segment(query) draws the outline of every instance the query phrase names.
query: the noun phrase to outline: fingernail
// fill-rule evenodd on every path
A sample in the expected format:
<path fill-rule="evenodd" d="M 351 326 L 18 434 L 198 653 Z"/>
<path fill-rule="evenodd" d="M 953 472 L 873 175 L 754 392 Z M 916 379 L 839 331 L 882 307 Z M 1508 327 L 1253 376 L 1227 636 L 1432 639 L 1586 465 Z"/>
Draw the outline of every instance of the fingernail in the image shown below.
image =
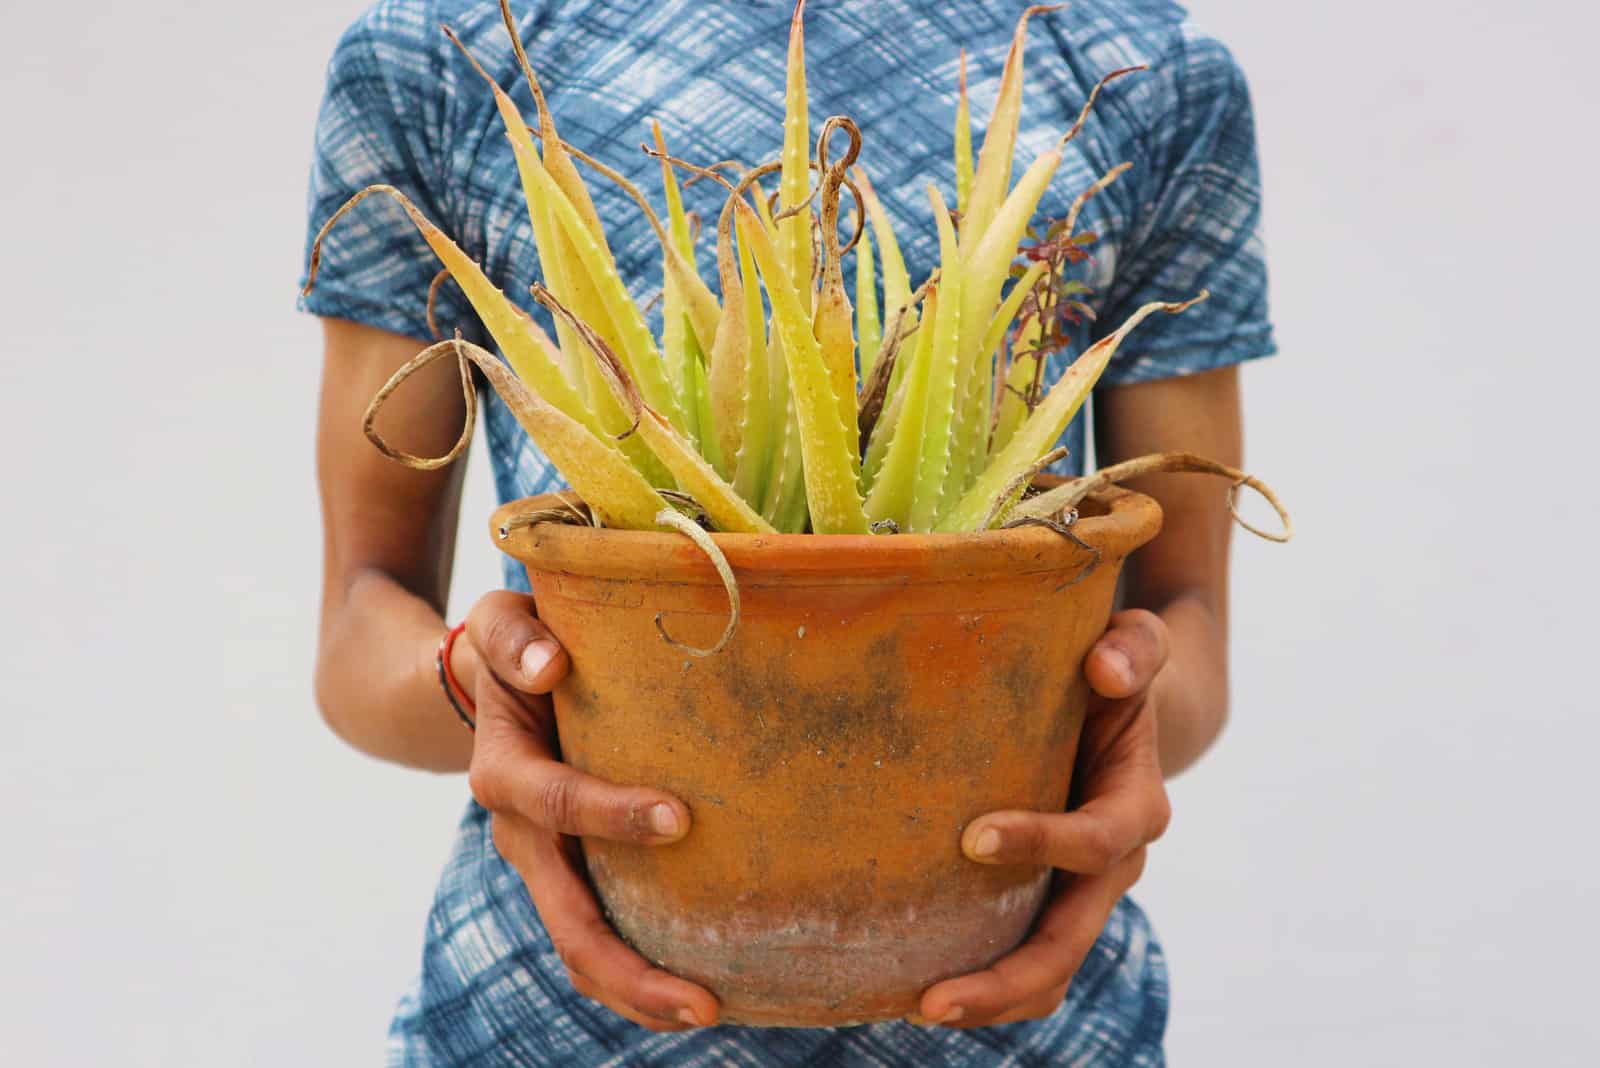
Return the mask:
<path fill-rule="evenodd" d="M 676 1014 L 678 1020 L 691 1027 L 698 1027 L 703 1026 L 699 1020 L 689 1008 L 685 1007 L 679 1009 Z"/>
<path fill-rule="evenodd" d="M 550 641 L 538 640 L 526 646 L 521 658 L 521 669 L 526 679 L 532 681 L 556 656 L 556 647 Z"/>
<path fill-rule="evenodd" d="M 659 803 L 652 807 L 649 818 L 652 829 L 659 835 L 669 837 L 677 835 L 681 825 L 678 815 L 672 806 L 666 803 Z"/>
<path fill-rule="evenodd" d="M 981 858 L 993 857 L 999 853 L 1001 845 L 1001 833 L 993 827 L 985 827 L 974 837 L 971 847 L 971 852 L 974 857 Z"/>
<path fill-rule="evenodd" d="M 922 1027 L 931 1027 L 945 1025 L 959 1020 L 963 1014 L 963 1009 L 959 1006 L 953 1006 L 937 1019 L 915 1015 L 908 1017 L 908 1021 Z"/>
<path fill-rule="evenodd" d="M 1133 675 L 1133 669 L 1131 661 L 1127 654 L 1115 648 L 1104 648 L 1101 654 L 1107 669 L 1125 684 L 1131 683 Z"/>

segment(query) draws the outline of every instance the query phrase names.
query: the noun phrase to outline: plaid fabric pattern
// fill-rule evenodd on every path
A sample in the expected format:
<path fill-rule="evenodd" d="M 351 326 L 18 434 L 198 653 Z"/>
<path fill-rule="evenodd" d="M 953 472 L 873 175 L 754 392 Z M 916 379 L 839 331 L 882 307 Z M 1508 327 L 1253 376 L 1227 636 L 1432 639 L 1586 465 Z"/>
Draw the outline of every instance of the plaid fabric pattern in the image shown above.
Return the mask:
<path fill-rule="evenodd" d="M 1080 225 L 1101 237 L 1082 269 L 1098 319 L 1077 328 L 1076 353 L 1144 301 L 1182 299 L 1209 287 L 1213 299 L 1181 317 L 1159 316 L 1140 326 L 1102 380 L 1112 386 L 1219 368 L 1274 352 L 1261 238 L 1259 176 L 1248 88 L 1227 50 L 1164 0 L 1077 0 L 1068 10 L 1036 18 L 1030 27 L 1023 117 L 1013 174 L 1056 143 L 1103 72 L 1143 62 L 1153 70 L 1113 83 L 1068 153 L 1040 210 L 1059 218 L 1077 193 L 1119 162 L 1134 168 L 1089 204 Z M 479 809 L 471 807 L 430 923 L 422 976 L 395 1020 L 394 1064 L 443 1064 L 1157 1064 L 1166 1003 L 1164 966 L 1141 912 L 1124 902 L 1060 1013 L 1041 1023 L 949 1034 L 891 1025 L 836 1032 L 767 1032 L 730 1029 L 658 1038 L 573 995 L 521 886 L 490 845 Z M 540 275 L 514 161 L 487 89 L 437 29 L 447 21 L 530 117 L 534 109 L 492 0 L 380 0 L 343 35 L 331 61 L 316 136 L 308 206 L 310 234 L 351 194 L 370 183 L 394 184 L 458 242 L 514 300 Z M 790 0 L 519 0 L 520 30 L 565 138 L 609 161 L 647 191 L 659 189 L 657 165 L 637 149 L 659 119 L 671 151 L 690 160 L 761 162 L 778 154 Z M 894 222 L 914 285 L 937 264 L 937 243 L 924 187 L 932 180 L 954 201 L 953 128 L 959 49 L 967 49 L 976 143 L 996 94 L 1005 51 L 1025 0 L 809 0 L 806 27 L 813 130 L 827 114 L 851 114 L 864 134 L 862 161 Z M 347 218 L 328 240 L 317 287 L 301 307 L 425 340 L 427 287 L 438 265 L 395 206 L 374 198 Z M 660 250 L 636 207 L 608 181 L 589 178 L 623 278 L 642 302 L 660 289 Z M 554 488 L 560 480 L 492 392 L 483 408 L 497 491 L 505 501 Z M 470 310 L 448 283 L 437 306 L 441 326 L 487 341 Z M 688 206 L 713 221 L 722 200 L 704 184 L 686 191 Z M 1077 471 L 1086 450 L 1082 418 L 1063 437 L 1072 454 L 1057 469 Z M 714 240 L 700 241 L 701 273 L 714 278 Z M 508 559 L 506 585 L 526 590 L 526 575 Z M 1046 372 L 1052 380 L 1067 360 L 1057 355 Z"/>
<path fill-rule="evenodd" d="M 843 1029 L 752 1029 L 729 1026 L 655 1035 L 574 992 L 517 873 L 501 861 L 491 841 L 487 812 L 470 804 L 429 918 L 421 973 L 401 1001 L 389 1038 L 388 1063 L 393 1068 L 456 1066 L 563 1068 L 953 1068 L 958 1066 L 1154 1068 L 1164 1063 L 1161 1045 L 1168 1004 L 1166 964 L 1143 913 L 1127 899 L 1121 902 L 1077 975 L 1062 1009 L 1043 1020 L 970 1030 L 925 1029 L 900 1021 Z"/>

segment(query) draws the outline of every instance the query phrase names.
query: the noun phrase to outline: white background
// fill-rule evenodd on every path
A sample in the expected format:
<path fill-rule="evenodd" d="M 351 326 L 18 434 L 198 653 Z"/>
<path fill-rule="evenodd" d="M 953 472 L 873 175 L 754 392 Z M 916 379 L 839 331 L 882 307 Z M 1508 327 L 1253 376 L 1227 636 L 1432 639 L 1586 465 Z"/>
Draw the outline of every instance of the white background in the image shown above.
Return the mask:
<path fill-rule="evenodd" d="M 1591 689 L 1597 510 L 1591 426 L 1598 352 L 1592 336 L 1597 15 L 1585 4 L 1196 0 L 1200 19 L 1231 43 L 1251 78 L 1259 114 L 1281 358 L 1246 372 L 1251 464 L 1292 503 L 1302 536 L 1288 549 L 1243 540 L 1237 552 L 1235 717 L 1219 749 L 1173 789 L 1178 816 L 1139 893 L 1168 945 L 1175 986 L 1169 1050 L 1176 1065 L 1592 1065 L 1597 883 L 1591 773 L 1600 736 Z M 301 248 L 308 142 L 328 52 L 360 3 L 25 5 L 7 0 L 0 84 L 3 358 L 0 368 L 0 904 L 0 1060 L 16 1065 L 351 1065 L 376 1063 L 391 1004 L 416 967 L 423 916 L 466 786 L 375 764 L 340 746 L 320 723 L 309 696 L 318 552 L 310 441 L 319 357 L 315 324 L 290 312 Z M 496 554 L 480 531 L 492 497 L 481 456 L 470 475 L 454 611 L 497 580 Z"/>

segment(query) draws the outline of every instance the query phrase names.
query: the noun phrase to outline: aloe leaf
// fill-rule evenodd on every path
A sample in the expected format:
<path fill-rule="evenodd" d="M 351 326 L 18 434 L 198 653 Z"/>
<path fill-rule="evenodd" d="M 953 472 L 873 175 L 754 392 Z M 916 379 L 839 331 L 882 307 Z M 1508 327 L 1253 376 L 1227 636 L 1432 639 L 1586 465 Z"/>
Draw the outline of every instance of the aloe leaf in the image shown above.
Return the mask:
<path fill-rule="evenodd" d="M 700 434 L 696 408 L 686 383 L 688 375 L 687 364 L 688 340 L 692 330 L 684 313 L 682 299 L 671 273 L 664 271 L 662 290 L 662 353 L 667 379 L 686 417 L 685 432 L 692 438 L 698 441 Z"/>
<path fill-rule="evenodd" d="M 692 330 L 686 330 L 685 390 L 686 394 L 685 405 L 697 430 L 697 435 L 692 439 L 701 453 L 725 479 L 730 477 L 722 472 L 723 457 L 717 443 L 716 418 L 712 408 L 707 360 Z"/>
<path fill-rule="evenodd" d="M 442 29 L 490 87 L 507 136 L 513 146 L 536 246 L 547 285 L 615 345 L 622 344 L 617 327 L 589 277 L 581 270 L 573 242 L 555 216 L 555 206 L 547 191 L 552 182 L 583 222 L 586 232 L 610 264 L 611 256 L 589 195 L 558 135 L 540 86 L 528 62 L 508 6 L 502 2 L 502 14 L 538 109 L 544 154 L 542 162 L 518 108 L 448 26 Z M 613 436 L 621 433 L 629 424 L 572 333 L 569 324 L 556 319 L 563 372 L 592 410 L 586 414 L 586 425 Z M 653 484 L 671 485 L 671 476 L 642 442 L 624 439 L 621 449 Z M 551 182 L 542 183 L 534 171 L 535 162 Z M 523 371 L 508 351 L 519 374 Z"/>
<path fill-rule="evenodd" d="M 804 500 L 803 459 L 798 418 L 788 386 L 787 362 L 784 357 L 781 334 L 774 328 L 769 331 L 767 350 L 771 407 L 775 434 L 766 494 L 763 499 L 763 514 L 785 532 L 798 532 L 783 520 L 792 513 L 795 499 Z"/>
<path fill-rule="evenodd" d="M 634 183 L 614 168 L 571 145 L 564 145 L 566 151 L 600 173 L 624 192 L 640 209 L 656 238 L 663 255 L 664 272 L 674 278 L 685 311 L 704 352 L 712 343 L 720 313 L 717 298 L 700 277 L 691 256 L 683 255 L 676 239 L 662 222 L 649 201 Z M 598 242 L 608 262 L 614 267 L 614 261 L 602 235 Z"/>
<path fill-rule="evenodd" d="M 1024 323 L 1010 350 L 1010 359 L 1000 393 L 988 450 L 991 456 L 1005 447 L 1028 414 L 1029 408 L 1025 398 L 1031 391 L 1038 375 L 1043 374 L 1037 363 L 1045 357 L 1039 348 L 1041 341 L 1041 322 L 1036 316 Z"/>
<path fill-rule="evenodd" d="M 543 197 L 569 240 L 575 257 L 572 266 L 585 272 L 616 332 L 619 345 L 617 351 L 631 377 L 638 382 L 645 402 L 668 418 L 675 427 L 682 429 L 686 424 L 685 415 L 667 379 L 664 364 L 642 316 L 626 290 L 609 255 L 586 228 L 577 211 L 557 187 L 538 159 L 513 140 L 514 153 Z"/>
<path fill-rule="evenodd" d="M 841 420 L 848 426 L 855 424 L 857 411 L 855 340 L 852 324 L 853 313 L 843 280 L 842 253 L 838 235 L 839 205 L 846 173 L 859 154 L 861 139 L 855 124 L 846 117 L 836 116 L 828 119 L 819 133 L 818 164 L 824 176 L 820 187 L 822 252 L 824 261 L 812 328 L 829 373 Z M 849 136 L 848 152 L 836 162 L 829 164 L 829 140 L 835 129 L 843 129 Z"/>
<path fill-rule="evenodd" d="M 746 240 L 739 243 L 736 285 L 741 297 L 743 351 L 739 354 L 744 367 L 743 392 L 737 403 L 742 416 L 737 446 L 734 486 L 752 504 L 763 507 L 772 475 L 774 442 L 783 434 L 785 409 L 775 405 L 770 378 L 764 309 L 756 267 Z M 733 306 L 733 299 L 724 283 L 724 311 Z"/>
<path fill-rule="evenodd" d="M 794 208 L 805 202 L 809 193 L 811 155 L 809 133 L 803 21 L 805 0 L 799 0 L 792 15 L 787 57 L 784 130 L 779 201 L 783 210 Z M 811 310 L 811 279 L 813 270 L 812 213 L 808 207 L 779 222 L 780 243 L 788 276 L 792 279 L 804 309 Z"/>
<path fill-rule="evenodd" d="M 775 533 L 775 529 L 748 505 L 699 453 L 690 441 L 645 402 L 637 385 L 628 374 L 622 362 L 598 334 L 580 321 L 545 289 L 535 286 L 535 296 L 555 314 L 573 325 L 599 364 L 608 386 L 625 409 L 637 419 L 638 433 L 672 474 L 681 488 L 692 496 L 719 530 L 743 533 Z"/>
<path fill-rule="evenodd" d="M 606 526 L 622 529 L 654 529 L 655 517 L 668 504 L 616 448 L 539 396 L 488 352 L 467 342 L 457 341 L 458 349 L 480 369 L 535 445 Z"/>
<path fill-rule="evenodd" d="M 957 407 L 957 419 L 953 440 L 950 471 L 946 481 L 945 501 L 952 504 L 965 490 L 987 459 L 992 413 L 992 402 L 996 355 L 1005 335 L 1028 293 L 1043 275 L 1046 268 L 1043 263 L 1035 263 L 1018 280 L 989 321 L 981 336 L 975 362 L 968 363 Z M 963 343 L 969 341 L 973 324 L 963 323 Z M 976 313 L 977 308 L 969 304 L 966 308 Z"/>
<path fill-rule="evenodd" d="M 1034 288 L 1047 269 L 1047 265 L 1041 262 L 1034 262 L 1016 281 L 992 316 L 983 332 L 980 349 L 989 353 L 995 353 L 1000 347 L 1012 325 L 1026 297 Z"/>
<path fill-rule="evenodd" d="M 865 171 L 857 166 L 852 176 L 861 192 L 880 254 L 884 290 L 883 323 L 892 322 L 899 310 L 910 304 L 912 292 L 908 274 L 899 245 L 888 217 Z M 879 346 L 871 350 L 863 347 L 861 359 L 865 369 L 869 356 L 874 368 L 881 353 L 882 343 L 881 338 Z M 908 327 L 916 325 L 917 319 L 914 312 L 907 320 Z M 863 376 L 871 374 L 868 368 Z"/>
<path fill-rule="evenodd" d="M 738 196 L 736 191 L 725 205 L 719 218 L 717 237 L 717 259 L 720 285 L 723 297 L 717 329 L 710 352 L 707 390 L 710 418 L 708 441 L 715 452 L 707 454 L 724 477 L 737 477 L 739 457 L 752 415 L 749 409 L 750 364 L 757 358 L 764 360 L 764 353 L 754 353 L 746 286 L 751 283 L 741 274 L 740 255 L 734 250 L 732 201 Z M 746 485 L 752 480 L 747 472 Z M 758 287 L 755 300 L 760 300 Z"/>
<path fill-rule="evenodd" d="M 928 190 L 940 239 L 941 258 L 940 279 L 941 298 L 932 323 L 932 344 L 925 372 L 928 378 L 927 407 L 908 528 L 917 532 L 930 530 L 939 512 L 954 442 L 955 403 L 958 395 L 958 344 L 962 310 L 962 266 L 955 228 L 944 200 L 937 187 L 930 183 Z"/>
<path fill-rule="evenodd" d="M 698 416 L 697 397 L 689 382 L 688 336 L 692 329 L 685 316 L 684 300 L 669 251 L 664 248 L 662 282 L 662 345 L 668 379 L 677 394 L 687 418 L 686 433 L 699 445 L 704 431 Z M 674 169 L 664 157 L 660 163 L 664 192 L 668 210 L 668 240 L 681 256 L 689 238 L 687 221 Z M 665 147 L 659 123 L 652 123 L 652 130 L 658 151 L 665 154 Z"/>
<path fill-rule="evenodd" d="M 922 324 L 917 333 L 917 346 L 900 388 L 890 406 L 899 405 L 898 412 L 886 411 L 880 422 L 880 428 L 889 416 L 897 416 L 886 429 L 886 451 L 876 470 L 865 505 L 868 518 L 875 523 L 891 520 L 902 529 L 908 528 L 915 495 L 928 410 L 928 395 L 938 312 L 945 302 L 937 284 L 928 286 Z"/>
<path fill-rule="evenodd" d="M 476 263 L 421 213 L 403 192 L 389 185 L 372 185 L 356 193 L 331 216 L 314 239 L 305 291 L 311 291 L 320 263 L 322 241 L 344 215 L 371 194 L 382 193 L 396 200 L 424 239 L 450 273 L 518 375 L 549 404 L 594 430 L 593 418 L 561 368 L 559 355 L 540 342 L 526 313 L 494 286 Z"/>
<path fill-rule="evenodd" d="M 786 532 L 800 532 L 804 526 L 805 489 L 799 423 L 789 386 L 789 378 L 781 333 L 773 327 L 768 327 L 766 348 L 770 404 L 775 432 L 768 494 L 763 503 L 764 514 Z M 768 200 L 757 180 L 751 186 L 756 209 L 764 232 L 773 243 L 779 240 L 777 224 L 772 215 Z M 741 244 L 748 240 L 741 228 Z M 790 522 L 798 514 L 799 522 Z"/>
<path fill-rule="evenodd" d="M 651 127 L 656 149 L 661 157 L 660 162 L 664 191 L 668 212 L 667 223 L 672 244 L 679 254 L 692 264 L 694 257 L 693 240 L 687 214 L 683 206 L 681 190 L 673 167 L 667 156 L 667 150 L 659 122 L 653 120 Z"/>
<path fill-rule="evenodd" d="M 1209 296 L 1203 291 L 1199 296 L 1182 303 L 1152 302 L 1138 309 L 1116 331 L 1092 345 L 1062 375 L 958 503 L 938 524 L 939 531 L 975 531 L 1003 503 L 1017 479 L 1051 448 L 1084 403 L 1122 341 L 1142 321 L 1155 312 L 1180 313 Z"/>
<path fill-rule="evenodd" d="M 974 247 L 988 228 L 1009 189 L 1013 157 L 1021 110 L 1024 57 L 1027 27 L 1031 16 L 1051 12 L 1067 5 L 1031 5 L 1020 17 L 1004 64 L 998 96 L 986 130 L 966 208 L 963 213 L 960 231 L 963 250 Z"/>
<path fill-rule="evenodd" d="M 735 210 L 748 218 L 743 233 L 749 236 L 752 251 L 772 305 L 774 321 L 782 341 L 800 433 L 807 501 L 814 530 L 818 533 L 868 533 L 858 486 L 859 462 L 851 424 L 842 418 L 828 369 L 798 289 L 777 250 L 757 222 L 756 214 L 740 200 Z"/>
<path fill-rule="evenodd" d="M 863 230 L 856 251 L 856 304 L 858 372 L 864 378 L 871 369 L 869 363 L 879 351 L 881 344 L 881 327 L 878 310 L 877 283 L 872 241 L 869 231 Z"/>
<path fill-rule="evenodd" d="M 561 252 L 557 227 L 542 200 L 532 193 L 525 175 L 523 181 L 526 205 L 543 274 L 548 284 L 560 294 L 570 290 L 563 268 L 568 259 Z M 545 154 L 546 166 L 565 167 L 586 202 L 587 193 L 569 160 L 565 159 L 540 87 L 528 64 L 508 8 L 503 5 L 502 10 L 519 59 L 522 63 L 535 98 L 542 129 L 552 147 Z M 534 154 L 534 146 L 520 112 L 509 96 L 487 72 L 451 29 L 446 25 L 442 30 L 490 87 L 497 109 L 509 138 L 522 141 L 525 151 Z M 581 349 L 567 324 L 557 321 L 556 328 L 566 376 L 587 398 L 585 364 Z M 598 218 L 593 224 L 598 231 Z"/>
<path fill-rule="evenodd" d="M 524 127 L 508 127 L 531 220 L 538 217 L 542 224 L 535 228 L 535 241 L 550 289 L 615 347 L 621 346 L 621 334 L 591 276 L 584 269 L 572 235 L 558 218 L 557 199 L 570 206 L 541 165 Z M 583 359 L 584 348 L 569 324 L 558 317 L 556 323 L 565 361 L 569 367 L 573 356 L 578 357 L 584 396 L 593 414 L 593 425 L 615 438 L 631 424 L 601 380 L 592 360 Z M 654 485 L 670 486 L 673 478 L 641 440 L 624 437 L 620 447 Z M 610 262 L 609 253 L 599 246 L 605 262 Z"/>
<path fill-rule="evenodd" d="M 904 406 L 907 389 L 903 381 L 901 388 L 892 392 L 872 430 L 867 447 L 863 455 L 861 484 L 864 492 L 869 495 L 869 516 L 871 511 L 870 492 L 875 486 L 884 463 Z"/>
<path fill-rule="evenodd" d="M 587 188 L 576 168 L 564 150 L 543 92 L 522 44 L 520 32 L 507 0 L 499 0 L 502 18 L 513 46 L 515 56 L 533 95 L 540 125 L 541 138 L 545 145 L 544 162 L 557 184 L 572 203 L 594 237 L 603 244 L 605 239 L 602 225 Z M 500 95 L 498 83 L 486 74 L 474 59 L 473 64 L 497 92 L 497 104 Z M 513 121 L 502 106 L 501 113 L 510 129 Z M 457 41 L 457 45 L 466 53 L 466 48 Z"/>

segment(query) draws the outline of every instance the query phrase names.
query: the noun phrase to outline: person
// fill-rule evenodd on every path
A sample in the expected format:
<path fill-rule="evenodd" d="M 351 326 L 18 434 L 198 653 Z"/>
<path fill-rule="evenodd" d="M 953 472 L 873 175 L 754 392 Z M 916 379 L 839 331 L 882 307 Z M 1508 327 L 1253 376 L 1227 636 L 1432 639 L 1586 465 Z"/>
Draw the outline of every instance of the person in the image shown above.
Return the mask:
<path fill-rule="evenodd" d="M 1084 664 L 1094 695 L 1074 781 L 1080 800 L 1069 813 L 987 813 L 963 830 L 962 847 L 974 863 L 1036 863 L 1060 869 L 1046 910 L 1023 945 L 988 969 L 932 985 L 913 1019 L 845 1029 L 763 1030 L 720 1025 L 714 996 L 642 959 L 610 930 L 583 876 L 575 835 L 655 845 L 678 840 L 693 821 L 683 801 L 647 783 L 602 783 L 560 763 L 548 693 L 568 669 L 567 655 L 541 624 L 520 567 L 506 560 L 505 589 L 485 593 L 469 611 L 449 665 L 476 707 L 476 732 L 458 722 L 436 673 L 465 465 L 420 474 L 384 459 L 361 434 L 366 402 L 430 337 L 426 294 L 438 264 L 392 204 L 371 200 L 328 238 L 319 281 L 302 306 L 322 318 L 325 346 L 316 446 L 326 555 L 314 690 L 328 725 L 353 746 L 383 759 L 438 772 L 468 771 L 472 795 L 428 920 L 419 976 L 402 998 L 389 1037 L 393 1065 L 1160 1065 L 1169 991 L 1164 958 L 1146 917 L 1126 896 L 1169 817 L 1163 779 L 1191 765 L 1216 738 L 1226 716 L 1229 516 L 1214 482 L 1154 476 L 1138 484 L 1164 507 L 1166 532 L 1128 562 L 1119 610 Z M 1059 138 L 1105 71 L 1145 62 L 1151 71 L 1109 85 L 1040 208 L 1058 219 L 1079 190 L 1125 159 L 1133 169 L 1087 205 L 1083 224 L 1100 238 L 1084 270 L 1096 319 L 1075 327 L 1076 352 L 1143 302 L 1214 294 L 1191 313 L 1147 321 L 1112 364 L 1093 397 L 1093 444 L 1100 462 L 1180 448 L 1239 465 L 1242 441 L 1237 364 L 1275 351 L 1267 310 L 1255 134 L 1247 84 L 1227 49 L 1161 0 L 1080 0 L 1032 19 L 1016 173 Z M 335 48 L 317 127 L 309 200 L 311 233 L 351 194 L 374 182 L 397 186 L 464 247 L 508 294 L 526 293 L 539 271 L 512 154 L 486 88 L 437 27 L 446 22 L 530 116 L 534 108 L 495 4 L 462 0 L 383 0 L 360 16 Z M 659 167 L 637 148 L 658 119 L 674 154 L 698 161 L 773 159 L 780 143 L 789 0 L 531 0 L 518 5 L 518 32 L 547 91 L 561 135 L 648 187 Z M 824 114 L 852 115 L 865 139 L 861 161 L 895 222 L 914 283 L 933 269 L 938 252 L 922 189 L 930 178 L 951 191 L 958 52 L 968 53 L 975 125 L 985 117 L 1023 0 L 812 0 L 805 14 L 813 131 Z M 442 454 L 456 438 L 466 409 L 451 361 L 440 361 L 392 397 L 386 423 L 409 451 Z M 496 488 L 503 501 L 547 491 L 559 478 L 492 394 L 484 417 Z M 659 249 L 637 209 L 608 183 L 588 176 L 624 280 L 643 299 L 659 284 Z M 439 290 L 439 323 L 482 342 L 483 329 L 449 284 Z M 1080 469 L 1091 435 L 1081 419 L 1068 430 L 1066 472 Z M 686 194 L 710 218 L 721 201 L 706 182 Z M 712 278 L 710 241 L 700 241 L 702 273 Z"/>

